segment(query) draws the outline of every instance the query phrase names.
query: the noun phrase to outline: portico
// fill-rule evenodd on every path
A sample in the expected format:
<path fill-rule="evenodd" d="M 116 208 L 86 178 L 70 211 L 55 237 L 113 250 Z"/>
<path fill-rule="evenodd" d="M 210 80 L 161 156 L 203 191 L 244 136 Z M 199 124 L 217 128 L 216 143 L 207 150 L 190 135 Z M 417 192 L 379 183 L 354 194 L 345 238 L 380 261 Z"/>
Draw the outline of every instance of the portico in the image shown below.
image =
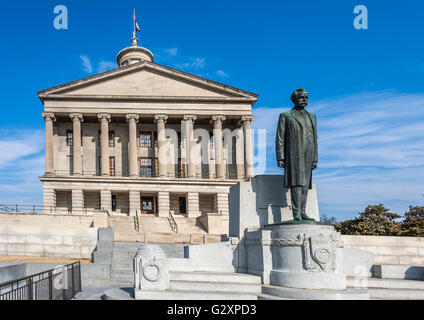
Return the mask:
<path fill-rule="evenodd" d="M 160 65 L 153 62 L 153 55 L 146 49 L 138 46 L 133 37 L 132 46 L 119 52 L 117 61 L 119 68 L 97 75 L 41 91 L 39 96 L 44 105 L 43 115 L 46 127 L 46 154 L 45 173 L 40 179 L 43 183 L 45 212 L 52 212 L 51 208 L 68 207 L 72 214 L 96 210 L 125 215 L 150 214 L 165 218 L 171 213 L 195 217 L 209 213 L 228 215 L 228 189 L 239 181 L 253 176 L 252 134 L 251 130 L 252 106 L 257 101 L 257 95 Z"/>

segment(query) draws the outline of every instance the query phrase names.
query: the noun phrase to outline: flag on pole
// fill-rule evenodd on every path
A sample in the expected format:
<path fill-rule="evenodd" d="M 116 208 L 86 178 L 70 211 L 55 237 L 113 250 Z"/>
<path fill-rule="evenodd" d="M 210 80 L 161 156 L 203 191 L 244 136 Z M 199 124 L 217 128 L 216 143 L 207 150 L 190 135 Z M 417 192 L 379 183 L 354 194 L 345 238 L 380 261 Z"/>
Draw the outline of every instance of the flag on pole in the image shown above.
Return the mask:
<path fill-rule="evenodd" d="M 134 9 L 133 13 L 134 29 L 135 32 L 140 32 L 140 28 L 136 20 L 135 9 Z"/>

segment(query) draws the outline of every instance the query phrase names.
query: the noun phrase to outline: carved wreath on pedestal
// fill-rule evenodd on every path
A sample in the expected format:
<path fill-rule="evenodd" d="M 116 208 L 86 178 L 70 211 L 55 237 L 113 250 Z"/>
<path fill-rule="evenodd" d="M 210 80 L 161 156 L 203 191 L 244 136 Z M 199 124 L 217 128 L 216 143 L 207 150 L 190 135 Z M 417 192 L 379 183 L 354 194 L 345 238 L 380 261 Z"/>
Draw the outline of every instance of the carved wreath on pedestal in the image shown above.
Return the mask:
<path fill-rule="evenodd" d="M 311 272 L 334 272 L 336 268 L 336 258 L 335 249 L 344 245 L 340 238 L 340 234 L 336 233 L 335 234 L 325 235 L 321 234 L 309 237 L 305 234 L 299 234 L 294 238 L 255 239 L 248 239 L 245 243 L 249 246 L 301 246 L 303 255 L 304 268 Z"/>
<path fill-rule="evenodd" d="M 142 268 L 142 271 L 144 278 L 151 282 L 155 282 L 159 280 L 161 277 L 162 273 L 162 269 L 160 264 L 156 261 L 155 257 L 153 257 L 149 262 L 144 264 Z"/>
<path fill-rule="evenodd" d="M 309 237 L 305 236 L 304 241 L 302 246 L 303 248 L 305 269 L 312 272 L 334 272 L 336 268 L 336 256 L 335 251 L 336 247 L 341 247 L 342 245 L 341 241 L 338 236 L 331 235 L 327 236 L 320 234 L 320 235 Z"/>

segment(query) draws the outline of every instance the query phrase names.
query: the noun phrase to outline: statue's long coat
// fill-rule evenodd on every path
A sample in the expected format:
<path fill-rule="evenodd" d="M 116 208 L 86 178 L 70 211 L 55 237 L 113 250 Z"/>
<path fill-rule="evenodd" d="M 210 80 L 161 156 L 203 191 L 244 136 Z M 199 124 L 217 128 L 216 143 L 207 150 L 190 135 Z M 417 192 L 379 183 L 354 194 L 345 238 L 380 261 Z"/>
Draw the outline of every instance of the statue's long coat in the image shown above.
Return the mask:
<path fill-rule="evenodd" d="M 305 125 L 303 116 L 299 110 L 294 108 L 289 111 L 280 114 L 276 136 L 276 151 L 277 161 L 283 160 L 285 164 L 284 171 L 284 187 L 289 188 L 297 186 L 312 188 L 312 163 L 318 161 L 317 130 L 317 124 L 315 115 L 304 110 L 311 120 L 313 132 L 314 143 L 306 151 L 303 141 L 303 128 Z"/>

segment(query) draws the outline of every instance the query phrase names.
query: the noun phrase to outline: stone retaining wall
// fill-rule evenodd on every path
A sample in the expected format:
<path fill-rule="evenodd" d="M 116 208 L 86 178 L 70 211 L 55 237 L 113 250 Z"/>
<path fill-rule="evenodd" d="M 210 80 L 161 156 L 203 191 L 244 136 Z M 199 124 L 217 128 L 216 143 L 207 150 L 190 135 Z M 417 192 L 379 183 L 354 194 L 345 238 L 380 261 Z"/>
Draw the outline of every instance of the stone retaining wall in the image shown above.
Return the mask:
<path fill-rule="evenodd" d="M 345 247 L 369 251 L 374 254 L 374 264 L 389 265 L 399 265 L 420 266 L 424 266 L 424 237 L 401 237 L 379 236 L 368 236 L 346 235 L 342 235 L 342 239 Z"/>
<path fill-rule="evenodd" d="M 97 228 L 79 227 L 60 227 L 53 225 L 40 226 L 18 225 L 0 225 L 0 255 L 21 256 L 35 256 L 58 257 L 82 259 L 90 259 L 97 243 Z"/>

